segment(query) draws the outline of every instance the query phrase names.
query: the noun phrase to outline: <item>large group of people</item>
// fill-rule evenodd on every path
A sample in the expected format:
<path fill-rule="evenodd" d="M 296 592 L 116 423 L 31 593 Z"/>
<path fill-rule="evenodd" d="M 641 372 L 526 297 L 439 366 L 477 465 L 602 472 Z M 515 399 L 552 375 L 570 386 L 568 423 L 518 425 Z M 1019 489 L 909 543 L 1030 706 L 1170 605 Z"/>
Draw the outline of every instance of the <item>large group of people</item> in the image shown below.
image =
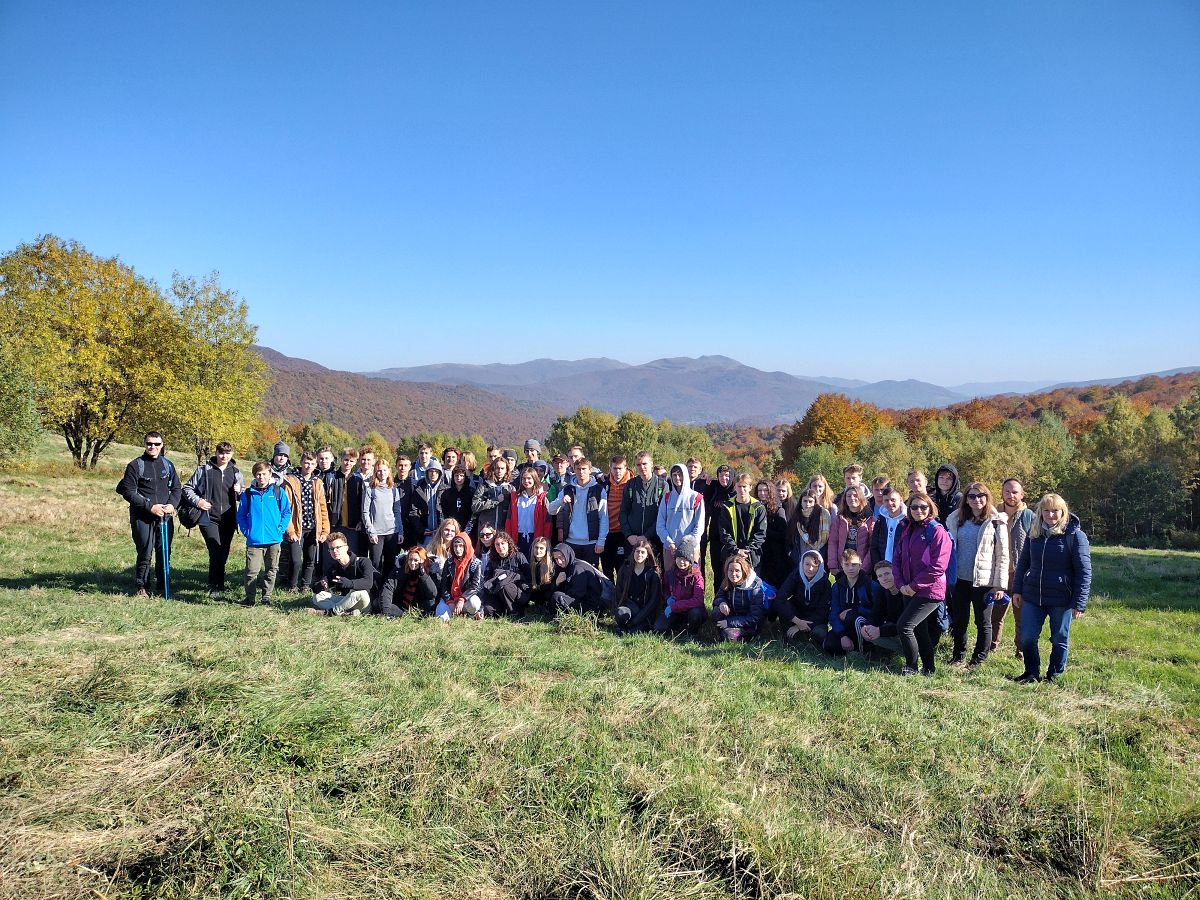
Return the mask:
<path fill-rule="evenodd" d="M 1089 542 L 1062 496 L 1048 492 L 1031 510 L 1019 478 L 1006 479 L 997 497 L 979 480 L 962 487 L 954 465 L 939 466 L 931 484 L 922 470 L 908 471 L 903 491 L 885 474 L 866 482 L 861 465 L 847 466 L 838 492 L 818 473 L 796 494 L 789 479 L 758 479 L 721 465 L 711 477 L 695 457 L 665 469 L 645 450 L 630 461 L 618 454 L 601 471 L 578 445 L 543 461 L 538 441 L 525 441 L 521 462 L 514 451 L 489 446 L 486 461 L 451 446 L 437 459 L 428 443 L 420 445 L 415 458 L 378 459 L 372 447 L 304 451 L 294 466 L 287 443 L 276 443 L 271 461 L 255 462 L 247 484 L 226 441 L 183 485 L 163 450 L 163 437 L 151 432 L 142 455 L 129 463 L 117 490 L 127 500 L 136 555 L 136 592 L 146 596 L 164 572 L 160 554 L 169 552 L 175 517 L 200 531 L 209 554 L 208 594 L 224 596 L 229 550 L 238 531 L 246 540 L 242 604 L 271 604 L 279 577 L 293 590 L 312 595 L 310 611 L 319 615 L 428 615 L 444 621 L 578 612 L 610 617 L 616 630 L 744 642 L 774 633 L 782 640 L 813 645 L 828 654 L 858 653 L 875 660 L 903 655 L 902 675 L 934 674 L 936 647 L 948 632 L 952 665 L 976 669 L 1001 647 L 1005 621 L 1012 609 L 1015 657 L 1025 664 L 1018 683 L 1058 679 L 1065 669 L 1071 622 L 1086 610 L 1091 579 Z M 1052 651 L 1043 675 L 1037 643 L 1048 618 Z M 706 578 L 714 587 L 711 608 L 706 605 Z"/>

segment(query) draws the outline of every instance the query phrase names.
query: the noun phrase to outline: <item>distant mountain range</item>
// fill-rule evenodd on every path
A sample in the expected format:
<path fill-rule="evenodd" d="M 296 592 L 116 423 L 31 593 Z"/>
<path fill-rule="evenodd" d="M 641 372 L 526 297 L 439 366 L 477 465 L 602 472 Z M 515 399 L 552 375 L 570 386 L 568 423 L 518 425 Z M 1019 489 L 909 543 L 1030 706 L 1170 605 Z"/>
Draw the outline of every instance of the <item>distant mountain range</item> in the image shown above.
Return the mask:
<path fill-rule="evenodd" d="M 766 426 L 799 420 L 819 393 L 838 392 L 885 408 L 946 407 L 977 397 L 1032 393 L 1063 387 L 1111 385 L 1148 376 L 1132 376 L 1063 385 L 1024 381 L 960 384 L 949 388 L 917 380 L 869 382 L 835 377 L 808 377 L 758 370 L 725 356 L 673 357 L 633 366 L 607 357 L 571 361 L 542 359 L 516 364 L 446 364 L 392 368 L 370 373 L 341 372 L 261 346 L 258 351 L 273 369 L 276 380 L 264 410 L 292 422 L 324 418 L 359 434 L 376 428 L 386 435 L 414 434 L 421 431 L 476 432 L 498 440 L 515 442 L 531 435 L 544 437 L 555 418 L 584 404 L 616 413 L 631 409 L 679 423 L 703 424 L 717 422 Z M 1196 367 L 1152 374 L 1166 376 L 1199 371 Z"/>
<path fill-rule="evenodd" d="M 444 384 L 471 384 L 493 392 L 510 391 L 515 385 L 542 401 L 571 411 L 583 404 L 613 412 L 636 409 L 656 418 L 668 418 L 675 422 L 699 424 L 715 421 L 768 424 L 798 420 L 820 393 L 838 392 L 885 407 L 944 406 L 968 397 L 933 384 L 914 380 L 868 383 L 849 379 L 805 377 L 756 369 L 722 355 L 694 357 L 664 358 L 636 366 L 606 358 L 572 361 L 542 359 L 520 364 L 466 365 L 445 364 L 407 368 L 398 367 L 364 374 L 375 377 L 408 382 L 435 380 Z"/>

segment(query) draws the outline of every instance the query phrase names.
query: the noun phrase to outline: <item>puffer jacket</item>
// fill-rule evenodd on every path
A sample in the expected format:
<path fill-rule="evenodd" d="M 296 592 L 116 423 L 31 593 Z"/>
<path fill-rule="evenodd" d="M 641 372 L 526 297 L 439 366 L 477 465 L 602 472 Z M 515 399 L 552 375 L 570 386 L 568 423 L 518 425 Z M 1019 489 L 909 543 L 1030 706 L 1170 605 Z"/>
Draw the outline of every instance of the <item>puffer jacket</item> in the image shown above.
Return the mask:
<path fill-rule="evenodd" d="M 743 586 L 723 587 L 717 594 L 713 601 L 714 618 L 722 618 L 717 608 L 723 603 L 728 605 L 730 612 L 725 618 L 727 627 L 740 629 L 751 634 L 759 629 L 765 614 L 764 599 L 761 579 L 753 573 L 749 582 Z"/>
<path fill-rule="evenodd" d="M 1069 607 L 1080 612 L 1086 611 L 1092 577 L 1089 542 L 1077 516 L 1072 513 L 1063 534 L 1051 535 L 1044 532 L 1037 538 L 1030 536 L 1022 550 L 1014 576 L 1012 594 L 1021 596 L 1023 602 L 1043 607 Z"/>
<path fill-rule="evenodd" d="M 976 587 L 985 587 L 1001 590 L 1007 589 L 1009 578 L 1009 536 L 1006 514 L 992 509 L 987 522 L 981 527 L 973 568 L 972 584 Z M 956 546 L 960 525 L 960 510 L 955 510 L 948 518 L 945 526 Z M 954 573 L 949 573 L 947 577 L 953 577 Z"/>
<path fill-rule="evenodd" d="M 898 527 L 894 545 L 893 563 L 896 583 L 898 587 L 908 586 L 914 589 L 916 598 L 944 602 L 947 590 L 947 569 L 951 556 L 953 543 L 944 527 L 935 521 L 928 521 L 918 525 L 906 518 Z"/>

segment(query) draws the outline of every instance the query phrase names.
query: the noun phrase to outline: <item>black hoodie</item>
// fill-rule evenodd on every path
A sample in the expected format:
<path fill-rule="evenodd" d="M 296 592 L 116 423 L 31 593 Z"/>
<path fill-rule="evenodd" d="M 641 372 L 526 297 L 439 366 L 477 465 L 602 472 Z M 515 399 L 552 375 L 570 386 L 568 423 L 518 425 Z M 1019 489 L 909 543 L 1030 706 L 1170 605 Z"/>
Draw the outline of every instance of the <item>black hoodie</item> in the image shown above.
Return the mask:
<path fill-rule="evenodd" d="M 565 564 L 556 571 L 555 582 L 555 590 L 566 594 L 574 601 L 574 605 L 581 606 L 584 611 L 598 611 L 602 608 L 603 598 L 603 589 L 599 574 L 595 567 L 576 558 L 575 552 L 567 543 L 560 543 L 555 547 L 553 552 L 562 556 Z"/>
<path fill-rule="evenodd" d="M 937 521 L 944 525 L 950 513 L 959 507 L 963 499 L 963 494 L 959 487 L 959 472 L 953 464 L 944 464 L 938 468 L 931 485 L 930 495 L 938 509 Z M 937 484 L 939 474 L 944 471 L 951 473 L 953 477 L 953 484 L 948 492 L 940 491 Z"/>

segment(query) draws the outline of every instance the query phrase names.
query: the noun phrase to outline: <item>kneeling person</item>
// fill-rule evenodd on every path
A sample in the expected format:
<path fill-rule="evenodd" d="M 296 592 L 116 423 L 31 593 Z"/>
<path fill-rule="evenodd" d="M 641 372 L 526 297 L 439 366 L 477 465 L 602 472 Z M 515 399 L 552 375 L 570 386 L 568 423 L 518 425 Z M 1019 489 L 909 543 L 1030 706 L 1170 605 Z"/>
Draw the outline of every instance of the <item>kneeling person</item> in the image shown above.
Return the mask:
<path fill-rule="evenodd" d="M 707 618 L 704 602 L 705 584 L 696 541 L 688 536 L 676 547 L 674 562 L 665 576 L 666 607 L 654 626 L 655 631 L 677 633 L 686 629 L 692 635 L 697 634 Z"/>

